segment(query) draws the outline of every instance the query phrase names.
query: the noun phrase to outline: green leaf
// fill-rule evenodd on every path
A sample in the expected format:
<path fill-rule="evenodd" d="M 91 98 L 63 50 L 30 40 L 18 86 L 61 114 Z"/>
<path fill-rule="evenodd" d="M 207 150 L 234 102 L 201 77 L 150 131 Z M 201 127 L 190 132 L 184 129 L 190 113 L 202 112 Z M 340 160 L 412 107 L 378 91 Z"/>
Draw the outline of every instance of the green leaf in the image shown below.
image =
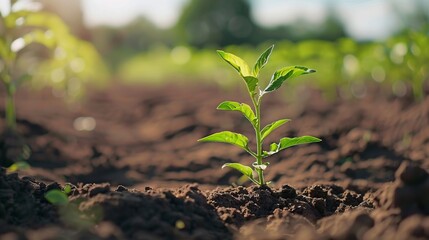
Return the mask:
<path fill-rule="evenodd" d="M 40 28 L 47 29 L 51 31 L 55 34 L 63 38 L 65 35 L 69 35 L 69 30 L 67 25 L 57 15 L 46 12 L 37 12 L 22 10 L 14 12 L 5 17 L 5 24 L 7 28 L 14 29 L 18 27 L 35 27 Z"/>
<path fill-rule="evenodd" d="M 14 42 L 19 41 L 23 41 L 24 44 L 18 49 L 12 49 L 12 51 L 17 52 L 29 45 L 33 43 L 37 43 L 42 45 L 48 48 L 53 49 L 56 45 L 57 44 L 56 39 L 48 32 L 50 31 L 33 30 L 20 38 L 16 39 L 12 44 L 13 47 Z"/>
<path fill-rule="evenodd" d="M 30 168 L 30 166 L 27 162 L 23 161 L 19 161 L 14 163 L 6 169 L 10 172 L 14 172 L 20 170 L 25 170 Z"/>
<path fill-rule="evenodd" d="M 229 167 L 234 169 L 240 172 L 244 175 L 253 180 L 253 171 L 251 167 L 246 166 L 239 163 L 225 163 L 222 167 L 222 168 Z"/>
<path fill-rule="evenodd" d="M 248 65 L 244 60 L 237 56 L 233 54 L 225 52 L 221 50 L 217 50 L 217 52 L 222 58 L 239 72 L 239 73 L 243 78 L 245 82 L 249 92 L 253 95 L 255 94 L 258 84 L 259 80 L 256 77 L 252 76 L 251 70 L 250 69 Z"/>
<path fill-rule="evenodd" d="M 283 150 L 290 147 L 303 144 L 318 142 L 321 142 L 322 140 L 318 138 L 311 136 L 300 136 L 302 137 L 287 138 L 287 137 L 280 139 L 278 146 L 279 151 Z"/>
<path fill-rule="evenodd" d="M 52 49 L 57 46 L 57 42 L 53 34 L 48 31 L 34 30 L 29 33 L 23 36 L 22 38 L 25 40 L 27 46 L 28 45 L 32 43 L 38 43 Z"/>
<path fill-rule="evenodd" d="M 261 132 L 261 136 L 262 140 L 266 138 L 269 134 L 279 127 L 286 123 L 287 122 L 292 121 L 289 119 L 281 119 L 269 124 L 262 129 Z"/>
<path fill-rule="evenodd" d="M 247 151 L 248 151 L 248 138 L 245 136 L 241 134 L 228 131 L 223 131 L 221 132 L 215 133 L 200 139 L 197 141 L 204 142 L 216 142 L 227 143 L 238 146 L 242 148 Z"/>
<path fill-rule="evenodd" d="M 22 19 L 32 12 L 24 10 L 20 10 L 20 11 L 11 12 L 6 16 L 3 18 L 4 24 L 5 27 L 11 29 L 16 28 L 18 24 L 17 25 L 17 21 L 18 19 Z"/>
<path fill-rule="evenodd" d="M 55 205 L 67 205 L 68 203 L 68 199 L 67 194 L 57 189 L 55 189 L 47 192 L 44 196 L 46 200 Z"/>
<path fill-rule="evenodd" d="M 66 184 L 63 189 L 63 192 L 68 195 L 69 194 L 71 193 L 72 189 L 70 184 Z"/>
<path fill-rule="evenodd" d="M 301 75 L 307 74 L 315 72 L 315 70 L 300 66 L 290 66 L 281 69 L 275 72 L 272 77 L 269 84 L 268 85 L 264 91 L 265 92 L 270 92 L 275 90 L 279 88 L 283 83 L 285 80 L 297 77 Z"/>
<path fill-rule="evenodd" d="M 249 92 L 253 95 L 257 92 L 256 91 L 258 84 L 259 81 L 258 78 L 251 76 L 247 76 L 242 78 L 244 79 Z"/>
<path fill-rule="evenodd" d="M 0 56 L 1 60 L 5 60 L 12 61 L 16 58 L 16 53 L 12 52 L 10 48 L 10 45 L 6 40 L 4 36 L 0 36 Z"/>
<path fill-rule="evenodd" d="M 259 74 L 260 69 L 262 69 L 267 63 L 274 47 L 274 45 L 273 45 L 270 47 L 261 54 L 253 68 L 253 76 L 257 77 Z"/>
<path fill-rule="evenodd" d="M 251 76 L 252 76 L 250 69 L 248 65 L 244 60 L 239 57 L 234 55 L 235 54 L 228 53 L 221 50 L 217 50 L 217 52 L 222 58 L 239 72 L 242 77 Z"/>
<path fill-rule="evenodd" d="M 244 103 L 240 103 L 232 101 L 223 101 L 217 108 L 218 110 L 237 111 L 241 112 L 249 121 L 253 126 L 256 126 L 256 117 L 253 111 L 250 106 Z"/>
<path fill-rule="evenodd" d="M 287 137 L 280 139 L 279 143 L 274 143 L 270 144 L 270 151 L 268 152 L 264 151 L 264 157 L 267 157 L 277 153 L 287 148 L 298 145 L 317 142 L 323 141 L 320 139 L 315 137 L 309 136 L 300 136 L 302 137 L 287 138 Z"/>
<path fill-rule="evenodd" d="M 60 37 L 64 37 L 65 35 L 69 35 L 69 29 L 68 27 L 61 18 L 54 14 L 53 14 L 46 12 L 31 12 L 26 14 L 24 18 L 23 25 L 21 26 L 34 27 L 38 27 L 50 30 L 51 31 L 55 34 Z"/>

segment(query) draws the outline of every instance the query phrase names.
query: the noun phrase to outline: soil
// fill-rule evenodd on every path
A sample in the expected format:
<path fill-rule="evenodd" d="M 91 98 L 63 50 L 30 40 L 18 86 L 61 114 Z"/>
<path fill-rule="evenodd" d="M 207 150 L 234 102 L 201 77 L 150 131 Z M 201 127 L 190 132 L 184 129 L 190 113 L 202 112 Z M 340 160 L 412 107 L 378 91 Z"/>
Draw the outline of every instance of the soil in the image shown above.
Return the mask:
<path fill-rule="evenodd" d="M 267 139 L 267 144 L 283 136 L 313 135 L 323 139 L 321 143 L 293 147 L 268 159 L 270 164 L 266 171 L 266 179 L 273 181 L 269 187 L 257 187 L 243 180 L 238 172 L 219 168 L 226 162 L 252 163 L 252 159 L 238 148 L 224 144 L 200 143 L 196 140 L 215 131 L 228 130 L 245 133 L 253 143 L 251 127 L 239 113 L 216 111 L 216 106 L 224 100 L 247 101 L 247 96 L 242 90 L 232 89 L 226 91 L 212 86 L 122 86 L 116 85 L 104 90 L 93 91 L 85 102 L 69 103 L 52 96 L 50 89 L 38 91 L 19 90 L 17 98 L 18 135 L 5 132 L 4 109 L 0 107 L 1 120 L 0 163 L 6 167 L 12 163 L 8 160 L 28 157 L 29 169 L 10 174 L 4 167 L 0 171 L 0 239 L 429 239 L 429 96 L 422 101 L 413 101 L 410 97 L 394 98 L 374 88 L 362 99 L 339 99 L 331 101 L 324 99 L 318 91 L 306 88 L 298 89 L 297 99 L 285 99 L 280 92 L 264 99 L 262 114 L 264 124 L 282 118 L 289 118 L 293 120 Z M 56 206 L 46 201 L 44 195 L 48 190 L 63 188 L 66 182 L 72 186 L 68 205 Z M 22 150 L 26 145 L 30 148 L 23 154 Z"/>

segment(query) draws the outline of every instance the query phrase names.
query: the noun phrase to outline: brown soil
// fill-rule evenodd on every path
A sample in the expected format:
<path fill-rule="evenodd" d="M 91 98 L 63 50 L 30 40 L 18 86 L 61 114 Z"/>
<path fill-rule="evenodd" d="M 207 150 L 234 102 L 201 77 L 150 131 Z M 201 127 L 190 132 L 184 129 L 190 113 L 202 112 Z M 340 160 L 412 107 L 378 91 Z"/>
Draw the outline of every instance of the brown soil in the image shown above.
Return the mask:
<path fill-rule="evenodd" d="M 269 159 L 271 163 L 266 172 L 266 178 L 274 183 L 268 188 L 259 188 L 241 180 L 237 172 L 219 168 L 226 162 L 236 161 L 250 165 L 252 160 L 238 148 L 221 144 L 203 144 L 195 141 L 201 137 L 220 130 L 233 130 L 251 136 L 251 128 L 239 113 L 221 112 L 214 109 L 223 100 L 247 101 L 247 96 L 240 90 L 222 91 L 214 87 L 176 86 L 165 87 L 135 87 L 116 86 L 106 90 L 92 93 L 84 104 L 68 104 L 51 96 L 48 90 L 37 92 L 19 91 L 17 99 L 18 129 L 23 138 L 3 132 L 0 141 L 0 162 L 4 167 L 11 163 L 5 159 L 18 158 L 25 143 L 30 146 L 31 154 L 28 163 L 33 167 L 29 170 L 8 174 L 3 168 L 0 172 L 0 239 L 429 239 L 429 96 L 423 102 L 414 102 L 409 98 L 397 99 L 373 90 L 364 99 L 325 101 L 316 90 L 300 89 L 299 100 L 283 101 L 280 93 L 269 96 L 263 102 L 263 120 L 265 124 L 280 118 L 292 118 L 292 122 L 275 132 L 268 142 L 283 136 L 313 135 L 323 139 L 323 143 L 306 145 L 289 149 Z M 48 190 L 61 188 L 66 181 L 73 185 L 68 205 L 59 207 L 51 205 L 43 197 Z M 77 117 L 94 117 L 97 127 L 92 131 L 77 131 L 72 125 Z M 0 126 L 4 130 L 4 121 L 1 117 Z"/>

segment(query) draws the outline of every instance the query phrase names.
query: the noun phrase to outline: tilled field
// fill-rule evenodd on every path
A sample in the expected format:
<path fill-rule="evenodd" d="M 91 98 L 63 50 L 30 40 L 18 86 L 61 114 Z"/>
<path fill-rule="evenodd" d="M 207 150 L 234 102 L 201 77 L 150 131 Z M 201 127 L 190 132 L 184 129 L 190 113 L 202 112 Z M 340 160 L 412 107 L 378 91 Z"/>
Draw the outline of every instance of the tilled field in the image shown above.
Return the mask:
<path fill-rule="evenodd" d="M 11 239 L 348 239 L 429 239 L 429 233 L 429 114 L 429 98 L 417 103 L 407 98 L 397 99 L 373 90 L 364 99 L 325 101 L 316 90 L 303 90 L 299 101 L 283 101 L 280 92 L 263 100 L 263 124 L 282 118 L 289 118 L 293 120 L 267 139 L 267 144 L 284 136 L 312 135 L 321 138 L 324 142 L 291 148 L 267 160 L 271 163 L 266 172 L 266 178 L 274 183 L 268 188 L 258 188 L 242 182 L 237 171 L 219 168 L 225 163 L 233 161 L 251 165 L 252 159 L 241 150 L 230 145 L 197 143 L 197 139 L 211 133 L 223 130 L 231 130 L 251 136 L 251 127 L 240 114 L 214 110 L 223 100 L 246 101 L 245 93 L 238 90 L 222 91 L 218 88 L 176 85 L 160 87 L 134 87 L 117 86 L 90 94 L 87 103 L 69 105 L 51 96 L 48 90 L 39 92 L 19 91 L 17 98 L 19 130 L 32 152 L 29 162 L 32 168 L 17 174 L 0 173 L 0 238 Z M 60 188 L 66 181 L 74 184 L 69 205 L 59 208 L 51 205 L 42 196 L 50 189 Z M 0 142 L 2 157 L 14 155 L 22 144 L 17 138 L 3 132 Z M 91 129 L 95 121 L 97 127 L 89 132 L 76 129 Z"/>

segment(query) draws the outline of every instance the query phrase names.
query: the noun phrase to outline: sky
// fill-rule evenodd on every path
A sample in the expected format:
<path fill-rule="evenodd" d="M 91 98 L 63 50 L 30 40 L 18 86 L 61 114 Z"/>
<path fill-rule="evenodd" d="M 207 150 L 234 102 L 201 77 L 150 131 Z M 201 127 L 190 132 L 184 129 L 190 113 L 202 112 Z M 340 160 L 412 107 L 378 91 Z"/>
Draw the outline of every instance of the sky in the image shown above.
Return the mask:
<path fill-rule="evenodd" d="M 326 15 L 325 11 L 327 4 L 333 3 L 337 6 L 341 19 L 343 19 L 350 35 L 358 39 L 382 39 L 388 36 L 395 28 L 398 23 L 393 10 L 388 2 L 393 0 L 251 0 L 252 6 L 252 15 L 258 23 L 264 26 L 275 26 L 290 22 L 299 18 L 304 18 L 310 21 L 316 22 L 321 20 Z M 91 26 L 103 24 L 118 26 L 126 24 L 139 15 L 143 15 L 160 27 L 165 28 L 172 26 L 178 18 L 181 10 L 188 0 L 158 0 L 154 1 L 138 0 L 82 0 L 85 22 Z"/>

